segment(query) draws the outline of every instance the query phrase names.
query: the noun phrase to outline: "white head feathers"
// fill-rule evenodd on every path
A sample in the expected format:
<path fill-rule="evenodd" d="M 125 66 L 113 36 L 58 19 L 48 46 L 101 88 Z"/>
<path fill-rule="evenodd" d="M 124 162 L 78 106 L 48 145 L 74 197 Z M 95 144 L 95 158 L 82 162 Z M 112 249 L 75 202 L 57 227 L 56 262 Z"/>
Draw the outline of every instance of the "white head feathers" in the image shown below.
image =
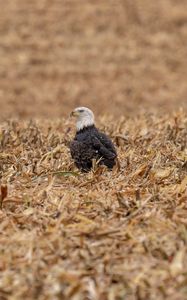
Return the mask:
<path fill-rule="evenodd" d="M 72 111 L 71 116 L 73 116 L 77 117 L 76 127 L 78 131 L 86 127 L 94 125 L 94 115 L 92 111 L 88 108 L 84 107 L 80 107 L 76 108 Z"/>

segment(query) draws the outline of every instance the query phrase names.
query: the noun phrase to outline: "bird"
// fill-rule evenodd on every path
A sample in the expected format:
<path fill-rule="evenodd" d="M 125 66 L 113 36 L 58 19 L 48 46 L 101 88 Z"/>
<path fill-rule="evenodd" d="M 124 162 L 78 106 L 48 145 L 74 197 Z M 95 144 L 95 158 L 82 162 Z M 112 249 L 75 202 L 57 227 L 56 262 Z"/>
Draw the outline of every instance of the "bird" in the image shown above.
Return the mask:
<path fill-rule="evenodd" d="M 114 145 L 111 140 L 107 135 L 96 128 L 94 120 L 94 113 L 89 108 L 85 107 L 77 107 L 71 112 L 70 117 L 76 117 L 76 133 L 74 139 L 71 141 L 69 146 L 72 159 L 73 159 L 76 166 L 80 171 L 84 172 L 88 172 L 93 169 L 93 162 L 95 161 L 97 165 L 104 165 L 111 170 L 115 166 L 117 157 L 117 153 Z"/>

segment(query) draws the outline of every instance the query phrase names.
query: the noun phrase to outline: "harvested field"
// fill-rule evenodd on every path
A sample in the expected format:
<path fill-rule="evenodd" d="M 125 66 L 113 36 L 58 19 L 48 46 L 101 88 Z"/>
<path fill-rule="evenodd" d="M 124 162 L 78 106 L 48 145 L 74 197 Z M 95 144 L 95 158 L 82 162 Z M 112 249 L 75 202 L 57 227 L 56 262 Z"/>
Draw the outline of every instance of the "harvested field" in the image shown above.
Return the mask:
<path fill-rule="evenodd" d="M 187 65 L 187 2 L 170 0 L 146 0 L 94 1 L 70 0 L 66 1 L 52 0 L 29 1 L 19 0 L 8 0 L 1 3 L 0 20 L 1 43 L 0 48 L 0 243 L 0 299 L 5 300 L 37 299 L 42 300 L 124 300 L 187 300 L 187 218 Z M 71 110 L 78 105 L 87 105 L 95 111 L 98 127 L 110 135 L 117 148 L 119 164 L 112 172 L 98 168 L 87 174 L 79 173 L 71 160 L 68 145 L 74 134 L 74 125 L 68 117 Z"/>
<path fill-rule="evenodd" d="M 117 116 L 133 114 L 134 110 L 147 109 L 154 111 L 159 109 L 172 111 L 180 106 L 187 108 L 187 87 L 186 83 L 187 73 L 187 49 L 186 45 L 187 35 L 187 0 L 156 0 L 120 0 L 96 1 L 88 0 L 86 5 L 83 0 L 39 0 L 26 1 L 22 0 L 7 0 L 1 2 L 0 23 L 1 42 L 0 49 L 0 119 L 12 118 L 15 114 L 18 118 L 45 117 L 53 118 L 66 116 L 72 108 L 83 104 L 91 106 L 98 113 L 106 112 Z"/>
<path fill-rule="evenodd" d="M 118 123 L 105 125 L 107 119 L 103 118 L 99 123 L 101 128 L 110 134 L 117 144 L 120 166 L 111 172 L 99 168 L 88 174 L 79 174 L 72 165 L 66 144 L 72 137 L 69 123 L 65 121 L 41 122 L 8 122 L 1 128 L 1 175 L 3 184 L 0 219 L 1 258 L 0 291 L 1 299 L 65 299 L 137 299 L 185 299 L 187 294 L 186 286 L 187 246 L 186 214 L 187 208 L 187 154 L 186 147 L 187 125 L 187 115 L 180 111 L 173 115 L 162 117 L 151 115 L 143 115 L 139 118 L 126 120 L 122 118 Z"/>

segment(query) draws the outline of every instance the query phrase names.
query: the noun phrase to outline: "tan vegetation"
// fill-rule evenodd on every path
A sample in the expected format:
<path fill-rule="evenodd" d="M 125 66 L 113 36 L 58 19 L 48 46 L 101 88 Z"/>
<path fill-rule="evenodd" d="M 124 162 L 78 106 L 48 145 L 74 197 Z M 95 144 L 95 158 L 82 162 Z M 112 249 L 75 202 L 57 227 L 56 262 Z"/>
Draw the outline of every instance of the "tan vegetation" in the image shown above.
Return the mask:
<path fill-rule="evenodd" d="M 39 0 L 8 0 L 1 1 L 0 20 L 0 164 L 0 300 L 40 299 L 87 300 L 183 300 L 187 298 L 187 218 L 187 84 L 186 49 L 187 31 L 187 2 L 183 0 L 119 0 L 87 0 Z M 117 147 L 119 164 L 112 172 L 97 167 L 89 174 L 81 174 L 74 166 L 69 153 L 68 144 L 74 134 L 73 125 L 68 118 L 70 111 L 78 105 L 89 106 L 95 113 L 98 127 L 110 135 Z"/>
<path fill-rule="evenodd" d="M 186 299 L 186 274 L 187 260 L 186 231 L 187 167 L 186 139 L 187 133 L 187 117 L 182 111 L 173 115 L 162 117 L 151 115 L 143 115 L 136 119 L 131 119 L 107 124 L 107 119 L 103 118 L 98 125 L 110 135 L 117 144 L 120 166 L 111 172 L 100 168 L 88 174 L 80 174 L 73 166 L 66 143 L 73 137 L 68 122 L 57 121 L 49 122 L 8 122 L 1 128 L 1 173 L 4 190 L 7 184 L 8 191 L 1 200 L 0 226 L 1 256 L 0 294 L 2 299 L 57 299 L 125 299 Z"/>
<path fill-rule="evenodd" d="M 187 73 L 187 49 L 186 45 L 187 35 L 187 0 L 163 0 L 84 0 L 34 0 L 30 1 L 20 0 L 7 0 L 1 2 L 0 21 L 1 42 L 0 55 L 0 100 L 1 108 L 0 119 L 11 118 L 16 114 L 19 118 L 67 116 L 67 112 L 80 105 L 91 106 L 97 114 L 109 113 L 117 116 L 132 113 L 143 108 L 155 111 L 159 108 L 171 111 L 179 106 L 187 107 L 187 87 L 186 83 Z"/>

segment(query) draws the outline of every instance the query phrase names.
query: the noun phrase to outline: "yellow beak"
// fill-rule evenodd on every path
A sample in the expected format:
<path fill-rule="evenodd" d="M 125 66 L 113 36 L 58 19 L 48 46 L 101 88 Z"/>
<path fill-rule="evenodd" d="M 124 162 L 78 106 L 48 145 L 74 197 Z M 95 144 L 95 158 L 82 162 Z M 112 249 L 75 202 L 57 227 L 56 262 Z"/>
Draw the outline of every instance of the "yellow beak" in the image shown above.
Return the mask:
<path fill-rule="evenodd" d="M 70 115 L 70 117 L 75 117 L 79 116 L 79 112 L 77 111 L 72 111 Z"/>

